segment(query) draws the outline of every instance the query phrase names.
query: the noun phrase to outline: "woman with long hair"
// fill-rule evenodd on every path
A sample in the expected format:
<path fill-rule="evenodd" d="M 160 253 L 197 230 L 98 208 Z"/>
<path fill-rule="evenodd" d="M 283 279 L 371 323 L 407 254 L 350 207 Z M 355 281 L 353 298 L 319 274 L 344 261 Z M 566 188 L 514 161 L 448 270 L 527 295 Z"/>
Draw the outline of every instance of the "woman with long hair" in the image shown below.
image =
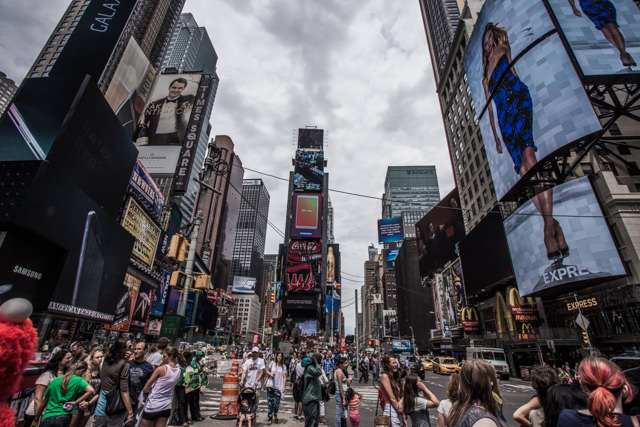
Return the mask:
<path fill-rule="evenodd" d="M 482 82 L 488 105 L 488 113 L 496 145 L 496 150 L 499 155 L 503 152 L 501 141 L 494 120 L 493 105 L 495 105 L 502 140 L 513 161 L 515 173 L 522 177 L 537 163 L 536 148 L 533 137 L 533 105 L 528 87 L 520 79 L 512 62 L 510 46 L 506 29 L 489 22 L 485 27 L 482 39 L 482 57 L 483 69 Z M 548 259 L 552 260 L 567 257 L 570 251 L 560 223 L 553 218 L 553 191 L 550 189 L 533 196 L 532 201 L 542 217 L 543 221 L 544 242 Z"/>
<path fill-rule="evenodd" d="M 56 377 L 64 375 L 72 361 L 73 355 L 69 349 L 62 349 L 52 354 L 43 371 L 36 381 L 35 386 L 34 398 L 25 411 L 24 424 L 25 427 L 30 427 L 35 420 L 35 415 L 40 406 L 44 410 L 43 401 L 44 393 L 51 382 Z"/>
<path fill-rule="evenodd" d="M 603 35 L 619 52 L 620 59 L 623 66 L 635 66 L 637 65 L 634 59 L 626 50 L 625 41 L 624 37 L 620 31 L 617 21 L 617 13 L 614 4 L 608 0 L 579 0 L 582 11 L 594 25 Z M 573 12 L 575 16 L 581 17 L 582 13 L 577 8 L 575 4 L 575 0 L 568 0 Z"/>
<path fill-rule="evenodd" d="M 266 383 L 268 404 L 268 420 L 267 424 L 270 426 L 273 420 L 278 425 L 278 414 L 281 398 L 284 397 L 284 391 L 286 380 L 287 369 L 284 364 L 284 357 L 282 352 L 278 351 L 275 356 L 275 359 L 271 361 L 265 371 L 268 378 Z"/>
<path fill-rule="evenodd" d="M 547 391 L 547 395 L 543 406 L 544 418 L 542 425 L 544 427 L 557 427 L 560 413 L 565 409 L 583 409 L 587 407 L 587 396 L 576 382 L 572 384 L 556 384 L 550 387 Z"/>
<path fill-rule="evenodd" d="M 591 357 L 582 361 L 579 366 L 578 371 L 582 390 L 588 395 L 587 408 L 582 410 L 572 409 L 566 409 L 561 412 L 558 421 L 558 427 L 577 427 L 584 426 L 615 427 L 630 427 L 636 425 L 631 418 L 623 413 L 622 406 L 623 400 L 629 402 L 633 397 L 633 390 L 620 368 L 616 365 L 603 358 Z"/>
<path fill-rule="evenodd" d="M 131 342 L 123 338 L 118 338 L 110 347 L 104 359 L 100 373 L 100 390 L 99 397 L 95 411 L 92 427 L 106 427 L 116 425 L 130 424 L 133 420 L 133 413 L 128 386 L 129 382 L 129 365 L 126 359 L 132 347 Z M 124 407 L 116 413 L 106 414 L 108 395 L 112 391 L 118 390 L 119 395 Z"/>
<path fill-rule="evenodd" d="M 143 393 L 147 393 L 148 397 L 145 404 L 140 423 L 141 427 L 166 427 L 171 412 L 172 396 L 173 390 L 177 383 L 180 376 L 181 370 L 176 364 L 179 353 L 175 347 L 167 346 L 163 352 L 163 364 L 156 369 L 148 381 L 143 389 Z"/>
<path fill-rule="evenodd" d="M 68 427 L 71 423 L 73 410 L 77 408 L 83 411 L 89 406 L 86 400 L 93 395 L 94 389 L 82 378 L 88 367 L 86 362 L 80 361 L 69 369 L 64 376 L 57 377 L 51 381 L 44 394 L 44 401 L 36 413 L 36 419 L 40 419 L 39 426 L 44 427 Z"/>
<path fill-rule="evenodd" d="M 441 400 L 437 410 L 438 414 L 438 420 L 437 427 L 445 427 L 448 418 L 453 404 L 457 401 L 458 396 L 459 382 L 459 374 L 455 373 L 450 376 L 446 394 L 447 399 Z"/>
<path fill-rule="evenodd" d="M 192 352 L 179 350 L 177 358 L 177 365 L 180 369 L 180 373 L 178 381 L 174 389 L 175 406 L 172 418 L 170 424 L 183 427 L 187 427 L 189 425 L 187 415 L 187 403 L 184 378 L 186 371 L 186 369 L 189 364 L 184 355 L 191 355 Z"/>
<path fill-rule="evenodd" d="M 345 397 L 345 393 L 350 386 L 353 378 L 349 378 L 348 372 L 349 360 L 341 357 L 338 361 L 338 364 L 335 371 L 333 380 L 335 381 L 336 389 L 335 396 L 336 404 L 335 427 L 341 427 L 344 422 L 346 425 L 345 407 L 348 405 Z"/>
<path fill-rule="evenodd" d="M 100 383 L 100 373 L 103 357 L 103 351 L 102 347 L 95 347 L 86 358 L 86 360 L 88 367 L 84 373 L 83 378 L 87 383 L 93 387 L 95 394 L 88 403 L 87 409 L 74 411 L 71 423 L 71 427 L 85 427 L 88 421 L 95 411 L 96 405 L 99 397 Z"/>
<path fill-rule="evenodd" d="M 497 385 L 497 377 L 495 369 L 491 364 L 483 360 L 471 359 L 463 363 L 459 377 L 458 399 L 452 407 L 446 426 L 451 427 L 492 426 L 501 427 L 503 423 L 499 422 L 500 407 L 502 402 Z"/>
<path fill-rule="evenodd" d="M 418 376 L 414 373 L 410 373 L 405 379 L 403 394 L 403 404 L 404 412 L 409 415 L 413 427 L 431 427 L 429 417 L 428 408 L 438 407 L 439 401 L 433 393 L 420 381 Z M 419 394 L 422 393 L 424 397 Z"/>
<path fill-rule="evenodd" d="M 389 355 L 385 355 L 382 360 L 382 368 L 383 372 L 380 379 L 380 386 L 378 390 L 380 402 L 384 415 L 390 416 L 392 427 L 404 427 L 404 421 L 403 414 L 404 414 L 403 405 L 401 379 L 399 365 L 397 358 Z"/>

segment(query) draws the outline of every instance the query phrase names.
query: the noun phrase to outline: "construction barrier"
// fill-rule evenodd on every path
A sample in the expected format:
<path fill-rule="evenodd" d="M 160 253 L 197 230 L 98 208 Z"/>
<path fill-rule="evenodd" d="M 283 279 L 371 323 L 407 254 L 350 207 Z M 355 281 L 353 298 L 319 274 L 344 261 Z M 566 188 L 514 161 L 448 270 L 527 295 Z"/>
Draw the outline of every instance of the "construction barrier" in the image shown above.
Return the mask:
<path fill-rule="evenodd" d="M 231 373 L 237 375 L 239 375 L 239 371 L 240 361 L 238 360 L 234 360 L 232 363 Z"/>
<path fill-rule="evenodd" d="M 238 411 L 238 406 L 237 402 L 239 393 L 239 379 L 237 374 L 233 373 L 229 373 L 224 376 L 222 390 L 220 405 L 217 415 L 210 417 L 217 419 L 236 419 Z M 233 362 L 233 366 L 235 367 L 237 373 L 238 362 Z"/>

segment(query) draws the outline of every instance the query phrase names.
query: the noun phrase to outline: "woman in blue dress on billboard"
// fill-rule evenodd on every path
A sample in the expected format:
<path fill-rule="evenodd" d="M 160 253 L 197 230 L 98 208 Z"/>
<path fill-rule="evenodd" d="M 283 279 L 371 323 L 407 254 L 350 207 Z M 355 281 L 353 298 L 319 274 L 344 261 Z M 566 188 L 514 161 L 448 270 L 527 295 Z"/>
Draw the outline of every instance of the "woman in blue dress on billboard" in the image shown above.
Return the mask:
<path fill-rule="evenodd" d="M 625 40 L 619 29 L 616 19 L 616 9 L 613 3 L 608 0 L 579 0 L 580 6 L 585 15 L 592 21 L 595 26 L 613 46 L 617 48 L 620 53 L 620 60 L 624 66 L 636 66 L 636 63 L 632 56 L 626 51 Z M 579 17 L 582 15 L 575 5 L 575 0 L 568 0 L 575 16 Z"/>
<path fill-rule="evenodd" d="M 491 126 L 495 140 L 497 154 L 503 154 L 502 143 L 495 124 L 493 105 L 495 105 L 502 140 L 514 163 L 515 172 L 522 177 L 537 163 L 536 148 L 533 137 L 533 108 L 531 96 L 528 88 L 519 78 L 512 64 L 511 51 L 506 30 L 492 23 L 487 23 L 482 39 L 483 59 L 483 85 L 486 98 L 489 102 L 488 111 Z M 552 190 L 550 189 L 533 197 L 532 201 L 542 216 L 544 223 L 544 241 L 549 260 L 568 256 L 569 250 L 561 225 L 553 217 L 553 199 Z"/>

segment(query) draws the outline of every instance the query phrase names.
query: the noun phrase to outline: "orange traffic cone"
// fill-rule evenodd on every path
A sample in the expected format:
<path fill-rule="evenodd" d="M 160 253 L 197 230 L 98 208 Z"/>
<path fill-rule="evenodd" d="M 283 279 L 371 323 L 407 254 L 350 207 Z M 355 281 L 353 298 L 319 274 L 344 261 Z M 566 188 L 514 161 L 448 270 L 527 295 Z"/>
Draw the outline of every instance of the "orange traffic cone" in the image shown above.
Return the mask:
<path fill-rule="evenodd" d="M 237 402 L 239 393 L 239 380 L 238 375 L 232 372 L 225 375 L 223 381 L 223 385 L 219 410 L 217 414 L 210 418 L 221 419 L 236 419 L 238 411 L 238 406 Z M 233 365 L 237 373 L 238 363 L 234 362 Z"/>

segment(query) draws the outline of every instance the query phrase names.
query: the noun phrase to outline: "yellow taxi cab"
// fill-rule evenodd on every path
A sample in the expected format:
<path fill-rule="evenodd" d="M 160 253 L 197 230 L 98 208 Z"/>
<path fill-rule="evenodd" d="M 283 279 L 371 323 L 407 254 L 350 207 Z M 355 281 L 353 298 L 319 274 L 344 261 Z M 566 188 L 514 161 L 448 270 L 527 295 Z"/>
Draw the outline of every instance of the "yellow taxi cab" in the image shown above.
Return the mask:
<path fill-rule="evenodd" d="M 424 369 L 425 370 L 429 370 L 429 371 L 433 370 L 433 361 L 428 357 L 422 357 L 421 360 L 422 365 Z"/>
<path fill-rule="evenodd" d="M 440 356 L 433 359 L 433 373 L 445 374 L 444 373 L 450 374 L 454 373 L 459 372 L 460 368 L 459 364 L 458 364 L 457 360 L 451 357 L 444 357 Z"/>

